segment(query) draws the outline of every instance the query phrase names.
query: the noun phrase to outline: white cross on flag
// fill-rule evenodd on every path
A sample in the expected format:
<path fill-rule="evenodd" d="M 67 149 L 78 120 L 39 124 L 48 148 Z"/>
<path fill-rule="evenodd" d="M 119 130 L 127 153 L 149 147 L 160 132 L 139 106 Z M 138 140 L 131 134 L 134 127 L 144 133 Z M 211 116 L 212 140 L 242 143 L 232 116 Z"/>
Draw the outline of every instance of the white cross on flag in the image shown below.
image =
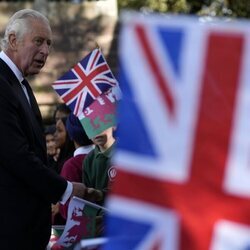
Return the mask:
<path fill-rule="evenodd" d="M 62 99 L 69 107 L 73 113 L 77 116 L 81 115 L 85 109 L 98 98 L 101 94 L 106 92 L 113 87 L 118 87 L 118 84 L 111 71 L 109 66 L 106 61 L 100 49 L 94 49 L 71 69 L 56 81 L 52 85 L 55 90 Z"/>
<path fill-rule="evenodd" d="M 110 239 L 103 249 L 107 250 L 224 250 L 250 250 L 250 134 L 250 22 L 226 21 L 221 20 L 211 23 L 203 22 L 197 18 L 148 15 L 143 17 L 135 14 L 124 15 L 120 40 L 120 83 L 123 93 L 123 99 L 118 109 L 119 121 L 117 153 L 114 159 L 118 172 L 107 204 L 111 211 L 107 220 L 107 235 Z"/>

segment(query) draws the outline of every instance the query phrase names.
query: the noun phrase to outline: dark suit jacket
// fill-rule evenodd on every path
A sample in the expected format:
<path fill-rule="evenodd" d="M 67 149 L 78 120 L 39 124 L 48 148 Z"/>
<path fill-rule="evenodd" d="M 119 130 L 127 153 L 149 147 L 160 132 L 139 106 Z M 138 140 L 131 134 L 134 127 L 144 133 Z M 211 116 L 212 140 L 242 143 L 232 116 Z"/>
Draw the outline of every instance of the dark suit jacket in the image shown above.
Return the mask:
<path fill-rule="evenodd" d="M 30 97 L 31 107 L 29 105 L 22 89 L 16 77 L 4 61 L 0 59 L 0 163 L 0 197 L 1 201 L 0 208 L 0 241 L 2 250 L 35 250 L 44 249 L 50 235 L 51 205 L 59 200 L 66 189 L 67 183 L 64 179 L 49 169 L 46 165 L 46 153 L 45 142 L 43 134 L 41 115 L 33 94 L 29 93 Z M 31 93 L 31 88 L 27 90 Z"/>

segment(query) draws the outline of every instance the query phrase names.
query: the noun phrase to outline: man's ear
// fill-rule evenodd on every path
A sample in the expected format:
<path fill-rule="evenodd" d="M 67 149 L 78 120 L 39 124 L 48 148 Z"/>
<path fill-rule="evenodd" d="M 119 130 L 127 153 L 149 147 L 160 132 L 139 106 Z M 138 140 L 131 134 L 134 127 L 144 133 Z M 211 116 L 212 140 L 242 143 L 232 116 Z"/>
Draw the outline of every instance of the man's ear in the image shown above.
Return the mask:
<path fill-rule="evenodd" d="M 16 34 L 14 33 L 10 33 L 9 36 L 9 46 L 12 50 L 16 51 L 17 49 L 17 41 Z"/>

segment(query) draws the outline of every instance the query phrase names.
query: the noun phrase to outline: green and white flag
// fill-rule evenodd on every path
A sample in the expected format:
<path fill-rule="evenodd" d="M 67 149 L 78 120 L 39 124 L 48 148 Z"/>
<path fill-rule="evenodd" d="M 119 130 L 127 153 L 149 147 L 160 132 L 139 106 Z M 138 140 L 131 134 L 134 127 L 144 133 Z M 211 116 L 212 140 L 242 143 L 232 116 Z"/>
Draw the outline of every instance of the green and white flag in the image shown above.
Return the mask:
<path fill-rule="evenodd" d="M 82 114 L 78 117 L 87 134 L 90 139 L 101 133 L 105 130 L 109 128 L 117 125 L 116 111 L 116 107 L 118 102 L 121 98 L 121 92 L 119 86 L 115 87 L 114 87 L 107 92 L 99 96 L 90 106 L 86 108 Z"/>

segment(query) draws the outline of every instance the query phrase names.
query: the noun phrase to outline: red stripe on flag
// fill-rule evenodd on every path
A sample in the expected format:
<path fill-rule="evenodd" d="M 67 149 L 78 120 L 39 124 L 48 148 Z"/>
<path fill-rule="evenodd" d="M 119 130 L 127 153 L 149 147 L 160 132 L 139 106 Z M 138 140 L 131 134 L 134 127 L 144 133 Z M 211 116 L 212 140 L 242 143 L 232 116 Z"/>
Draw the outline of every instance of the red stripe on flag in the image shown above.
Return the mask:
<path fill-rule="evenodd" d="M 174 115 L 174 102 L 173 97 L 170 90 L 169 91 L 168 84 L 167 79 L 166 79 L 161 71 L 152 49 L 151 44 L 148 38 L 147 37 L 146 32 L 144 27 L 140 25 L 138 25 L 134 27 L 141 45 L 145 56 L 148 63 L 149 64 L 152 76 L 154 76 L 156 81 L 155 81 L 161 91 L 166 107 L 168 107 L 170 114 Z"/>
<path fill-rule="evenodd" d="M 75 106 L 74 113 L 77 117 L 79 114 L 79 110 L 82 99 L 83 94 L 82 91 L 78 99 L 77 98 L 77 102 Z"/>
<path fill-rule="evenodd" d="M 203 217 L 204 228 L 203 232 L 197 240 L 197 249 L 209 249 L 210 247 L 214 224 L 217 220 L 226 219 L 233 221 L 240 222 L 248 217 L 246 211 L 248 200 L 226 194 L 222 185 L 225 177 L 226 163 L 228 156 L 234 116 L 236 104 L 236 97 L 238 92 L 241 69 L 244 40 L 243 35 L 229 34 L 225 34 L 212 32 L 208 37 L 208 41 L 205 60 L 200 99 L 200 103 L 197 120 L 196 131 L 193 150 L 193 155 L 191 163 L 190 185 L 194 185 L 194 193 L 196 197 L 192 201 L 191 208 L 201 208 L 195 210 Z M 198 235 L 200 225 L 190 220 L 190 225 Z M 183 245 L 188 240 L 184 236 Z M 200 207 L 199 203 L 205 204 Z M 242 209 L 238 208 L 242 205 Z"/>
<path fill-rule="evenodd" d="M 74 69 L 81 79 L 82 81 L 79 85 L 70 91 L 67 95 L 63 96 L 63 99 L 65 103 L 67 103 L 75 96 L 85 87 L 89 89 L 89 91 L 88 92 L 92 94 L 95 98 L 99 96 L 101 94 L 101 90 L 100 93 L 95 87 L 91 80 L 98 75 L 101 74 L 106 71 L 110 69 L 108 67 L 106 64 L 95 68 L 96 69 L 89 74 L 90 75 L 85 75 L 81 68 L 77 64 L 74 68 Z"/>
<path fill-rule="evenodd" d="M 239 82 L 244 40 L 242 36 L 234 34 L 223 34 L 211 33 L 208 39 L 207 50 L 205 59 L 203 76 L 201 86 L 200 106 L 198 110 L 198 114 L 194 144 L 189 179 L 183 184 L 168 180 L 154 178 L 141 174 L 132 173 L 119 169 L 111 193 L 140 202 L 145 202 L 157 206 L 171 208 L 175 209 L 181 216 L 181 250 L 190 249 L 194 250 L 209 249 L 214 228 L 215 222 L 222 219 L 243 223 L 250 219 L 249 211 L 250 207 L 249 199 L 242 198 L 227 194 L 222 188 L 223 179 L 225 175 L 225 166 L 228 155 L 236 102 L 237 91 L 239 86 Z M 152 173 L 156 167 L 158 166 L 152 166 Z"/>
<path fill-rule="evenodd" d="M 229 146 L 231 137 L 232 127 L 236 103 L 236 97 L 239 84 L 240 72 L 242 60 L 242 56 L 244 41 L 242 35 L 230 34 L 219 34 L 212 32 L 208 39 L 207 52 L 206 56 L 202 81 L 202 88 L 200 98 L 200 107 L 198 112 L 198 116 L 195 141 L 194 143 L 193 154 L 191 181 L 197 182 L 206 180 L 206 184 L 221 189 L 224 176 L 225 165 L 228 155 Z"/>
<path fill-rule="evenodd" d="M 82 69 L 81 69 L 79 65 L 76 65 L 74 68 L 74 69 L 81 79 L 82 81 L 76 89 L 78 89 L 78 91 L 84 87 L 87 87 L 90 91 L 94 97 L 96 97 L 100 95 L 100 94 L 97 90 L 93 83 L 91 82 L 94 77 L 99 74 L 99 71 L 97 71 L 97 68 L 92 72 L 88 75 L 85 75 L 85 74 Z"/>
<path fill-rule="evenodd" d="M 181 231 L 182 231 L 180 236 L 181 244 L 180 250 L 192 249 L 193 250 L 209 249 L 211 241 L 211 237 L 214 225 L 217 220 L 223 219 L 245 224 L 247 217 L 250 221 L 249 209 L 250 211 L 250 204 L 249 199 L 245 199 L 237 197 L 227 196 L 225 194 L 215 193 L 213 187 L 203 189 L 194 183 L 190 183 L 178 184 L 164 180 L 136 174 L 119 169 L 117 172 L 116 178 L 111 188 L 112 192 L 110 195 L 114 194 L 127 199 L 133 200 L 146 205 L 147 202 L 150 206 L 157 206 L 163 208 L 173 209 L 180 215 Z"/>

